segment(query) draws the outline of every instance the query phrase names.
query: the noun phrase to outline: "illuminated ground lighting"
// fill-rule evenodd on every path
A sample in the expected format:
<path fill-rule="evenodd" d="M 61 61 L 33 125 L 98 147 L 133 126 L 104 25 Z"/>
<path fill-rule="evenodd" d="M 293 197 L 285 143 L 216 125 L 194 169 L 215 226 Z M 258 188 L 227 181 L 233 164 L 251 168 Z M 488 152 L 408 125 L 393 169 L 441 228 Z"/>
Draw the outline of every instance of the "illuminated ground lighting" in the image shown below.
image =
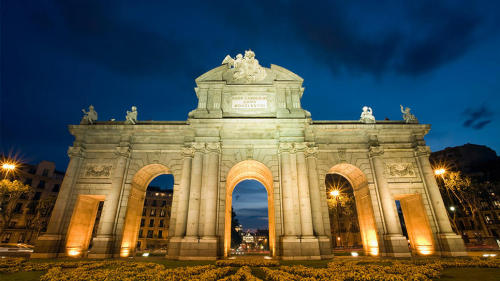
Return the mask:
<path fill-rule="evenodd" d="M 264 260 L 265 259 L 269 260 L 273 258 L 269 256 L 264 256 Z"/>
<path fill-rule="evenodd" d="M 417 250 L 419 254 L 424 255 L 431 255 L 433 252 L 433 247 L 431 246 L 417 246 Z"/>
<path fill-rule="evenodd" d="M 142 256 L 145 257 L 149 257 L 150 253 L 143 253 Z"/>
<path fill-rule="evenodd" d="M 495 257 L 498 255 L 496 254 L 484 254 L 481 256 L 486 257 Z"/>
<path fill-rule="evenodd" d="M 446 170 L 443 168 L 438 168 L 440 169 L 435 169 L 434 171 L 435 175 L 442 175 L 446 173 Z"/>
<path fill-rule="evenodd" d="M 128 257 L 130 253 L 130 249 L 128 248 L 122 248 L 120 252 L 120 257 Z"/>
<path fill-rule="evenodd" d="M 74 257 L 79 256 L 81 252 L 79 249 L 75 248 L 69 248 L 67 251 L 68 255 Z"/>
<path fill-rule="evenodd" d="M 370 248 L 370 255 L 373 256 L 378 256 L 379 252 L 379 251 L 378 247 L 374 248 L 376 247 L 372 248 Z"/>
<path fill-rule="evenodd" d="M 358 257 L 360 255 L 356 252 L 351 252 L 351 256 L 356 257 Z"/>
<path fill-rule="evenodd" d="M 340 192 L 339 190 L 332 190 L 330 193 L 330 195 L 335 197 L 339 196 Z"/>

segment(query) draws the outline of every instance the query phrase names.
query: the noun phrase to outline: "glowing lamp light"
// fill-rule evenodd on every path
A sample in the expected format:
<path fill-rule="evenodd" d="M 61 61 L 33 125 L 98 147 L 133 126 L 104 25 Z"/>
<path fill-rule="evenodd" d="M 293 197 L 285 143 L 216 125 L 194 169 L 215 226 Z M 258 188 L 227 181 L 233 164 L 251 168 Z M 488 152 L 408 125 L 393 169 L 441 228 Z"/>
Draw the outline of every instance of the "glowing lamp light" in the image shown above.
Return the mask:
<path fill-rule="evenodd" d="M 120 252 L 120 257 L 128 257 L 130 253 L 130 249 L 128 248 L 122 248 Z"/>
<path fill-rule="evenodd" d="M 419 254 L 424 255 L 429 255 L 433 253 L 433 247 L 431 246 L 417 246 L 417 250 Z"/>
<path fill-rule="evenodd" d="M 356 252 L 351 252 L 351 256 L 356 257 L 358 257 L 360 255 Z"/>
<path fill-rule="evenodd" d="M 340 241 L 342 239 L 340 237 L 336 237 L 338 238 L 336 239 Z"/>
<path fill-rule="evenodd" d="M 450 205 L 449 210 L 453 212 L 454 211 L 457 209 L 453 206 L 451 206 Z"/>
<path fill-rule="evenodd" d="M 434 170 L 435 175 L 442 175 L 447 171 L 443 168 L 438 169 Z"/>
<path fill-rule="evenodd" d="M 370 255 L 373 256 L 378 256 L 379 252 L 379 251 L 378 247 L 374 248 L 376 247 L 372 248 L 370 248 Z"/>
<path fill-rule="evenodd" d="M 330 195 L 335 197 L 339 196 L 340 193 L 339 190 L 332 190 L 330 193 Z"/>
<path fill-rule="evenodd" d="M 76 257 L 80 255 L 80 253 L 81 253 L 79 249 L 75 248 L 69 248 L 67 254 L 68 252 L 68 255 L 72 257 Z"/>
<path fill-rule="evenodd" d="M 149 257 L 150 254 L 146 252 L 147 253 L 143 253 L 142 256 L 145 257 Z"/>
<path fill-rule="evenodd" d="M 2 169 L 9 171 L 11 171 L 15 169 L 16 167 L 16 165 L 12 163 L 3 163 L 2 165 Z"/>

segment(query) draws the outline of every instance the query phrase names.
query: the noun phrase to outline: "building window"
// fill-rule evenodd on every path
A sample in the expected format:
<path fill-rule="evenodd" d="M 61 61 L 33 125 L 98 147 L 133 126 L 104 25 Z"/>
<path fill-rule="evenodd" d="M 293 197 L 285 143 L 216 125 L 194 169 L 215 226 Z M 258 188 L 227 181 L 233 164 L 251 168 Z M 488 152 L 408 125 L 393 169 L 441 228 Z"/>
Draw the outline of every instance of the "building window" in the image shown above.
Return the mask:
<path fill-rule="evenodd" d="M 33 196 L 33 200 L 39 200 L 41 197 L 41 192 L 36 192 L 34 198 Z"/>
<path fill-rule="evenodd" d="M 7 234 L 6 232 L 2 238 L 2 243 L 8 243 L 10 240 L 11 234 L 9 231 Z"/>
<path fill-rule="evenodd" d="M 154 227 L 154 219 L 150 219 L 149 223 L 149 227 Z"/>
<path fill-rule="evenodd" d="M 42 188 L 41 189 L 45 188 L 45 181 L 41 180 L 38 185 L 38 188 Z"/>
<path fill-rule="evenodd" d="M 147 209 L 145 208 L 144 207 L 142 214 L 142 216 L 146 216 Z"/>
<path fill-rule="evenodd" d="M 151 206 L 157 207 L 155 206 L 157 206 L 156 201 L 157 200 L 152 200 L 152 202 Z"/>
<path fill-rule="evenodd" d="M 153 238 L 153 230 L 148 230 L 147 234 L 147 238 Z"/>
<path fill-rule="evenodd" d="M 486 215 L 485 218 L 487 224 L 492 224 L 493 223 L 492 220 L 489 215 Z"/>
<path fill-rule="evenodd" d="M 139 238 L 142 238 L 143 236 L 143 229 L 140 229 L 139 232 Z"/>
<path fill-rule="evenodd" d="M 160 217 L 165 217 L 166 212 L 164 212 L 166 211 L 162 209 L 160 213 Z"/>
<path fill-rule="evenodd" d="M 159 227 L 164 227 L 164 220 L 163 219 L 159 221 Z"/>
<path fill-rule="evenodd" d="M 26 178 L 24 182 L 25 185 L 31 185 L 32 183 L 32 178 Z"/>
<path fill-rule="evenodd" d="M 60 184 L 55 184 L 53 187 L 52 192 L 59 192 L 60 188 Z"/>
<path fill-rule="evenodd" d="M 42 176 L 47 177 L 48 176 L 49 170 L 48 169 L 44 169 L 42 173 Z"/>
<path fill-rule="evenodd" d="M 31 167 L 29 171 L 30 174 L 35 174 L 36 172 L 36 168 L 35 167 Z"/>
<path fill-rule="evenodd" d="M 141 219 L 140 226 L 143 227 L 144 227 L 145 223 L 145 219 Z"/>
<path fill-rule="evenodd" d="M 156 216 L 156 209 L 151 209 L 150 216 Z"/>
<path fill-rule="evenodd" d="M 17 223 L 16 221 L 11 221 L 9 225 L 9 228 L 15 228 Z"/>
<path fill-rule="evenodd" d="M 162 230 L 159 230 L 158 233 L 158 238 L 163 238 L 163 235 Z"/>
<path fill-rule="evenodd" d="M 167 203 L 166 199 L 165 201 L 164 199 L 162 202 L 162 207 L 165 207 Z"/>

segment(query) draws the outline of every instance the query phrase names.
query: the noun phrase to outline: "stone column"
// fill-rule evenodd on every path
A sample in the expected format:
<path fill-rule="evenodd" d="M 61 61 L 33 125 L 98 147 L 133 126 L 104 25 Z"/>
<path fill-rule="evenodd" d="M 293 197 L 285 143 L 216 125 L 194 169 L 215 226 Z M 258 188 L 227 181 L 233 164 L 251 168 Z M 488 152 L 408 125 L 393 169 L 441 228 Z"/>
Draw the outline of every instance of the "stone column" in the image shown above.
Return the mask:
<path fill-rule="evenodd" d="M 402 234 L 402 231 L 399 222 L 398 215 L 396 211 L 395 199 L 393 198 L 386 180 L 384 171 L 385 169 L 384 163 L 381 156 L 383 155 L 384 151 L 380 146 L 370 146 L 370 156 L 373 167 L 375 177 L 381 203 L 386 232 L 383 237 L 385 246 L 385 254 L 392 256 L 410 256 L 407 240 Z"/>
<path fill-rule="evenodd" d="M 194 143 L 193 147 L 195 150 L 192 167 L 191 176 L 191 185 L 189 197 L 188 212 L 187 223 L 186 236 L 198 238 L 198 231 L 200 206 L 200 202 L 202 181 L 203 162 L 204 152 L 204 143 Z"/>
<path fill-rule="evenodd" d="M 438 234 L 438 238 L 442 254 L 450 256 L 466 256 L 467 254 L 464 243 L 460 235 L 455 234 L 452 229 L 442 197 L 435 179 L 433 170 L 429 162 L 430 150 L 428 146 L 418 146 L 415 152 L 415 154 L 421 175 L 426 187 L 429 199 L 437 222 Z"/>
<path fill-rule="evenodd" d="M 308 179 L 306 162 L 304 152 L 306 148 L 305 144 L 296 144 L 297 165 L 298 185 L 299 198 L 299 202 L 301 221 L 301 233 L 302 237 L 311 237 L 314 235 L 313 230 L 312 220 L 311 205 L 309 189 L 309 181 Z"/>
<path fill-rule="evenodd" d="M 292 195 L 293 189 L 291 179 L 290 154 L 292 147 L 291 143 L 280 143 L 281 161 L 281 169 L 282 191 L 282 196 L 284 227 L 284 235 L 293 237 L 297 235 L 295 225 L 294 215 L 293 208 L 294 210 L 293 199 Z"/>
<path fill-rule="evenodd" d="M 207 176 L 206 191 L 203 195 L 206 201 L 205 208 L 204 237 L 211 238 L 215 238 L 216 220 L 217 198 L 218 180 L 219 182 L 218 171 L 219 165 L 220 143 L 208 143 L 207 146 L 208 159 Z"/>
<path fill-rule="evenodd" d="M 105 200 L 98 230 L 97 235 L 93 240 L 93 245 L 92 252 L 88 257 L 97 258 L 104 258 L 111 257 L 113 253 L 113 242 L 117 235 L 114 231 L 116 216 L 119 207 L 120 197 L 124 185 L 127 163 L 130 156 L 130 148 L 127 146 L 121 146 L 116 148 L 115 154 L 116 158 L 115 167 L 112 173 L 112 181 L 109 192 L 105 196 Z"/>
<path fill-rule="evenodd" d="M 183 163 L 180 184 L 178 190 L 179 193 L 177 201 L 176 219 L 176 224 L 175 231 L 173 237 L 169 240 L 168 251 L 168 258 L 174 258 L 178 257 L 180 248 L 180 243 L 186 232 L 189 198 L 192 162 L 195 151 L 192 147 L 184 147 L 182 151 L 183 159 Z"/>
<path fill-rule="evenodd" d="M 182 150 L 183 158 L 183 165 L 180 185 L 179 190 L 178 204 L 177 215 L 176 227 L 174 237 L 183 237 L 186 232 L 187 219 L 189 199 L 190 190 L 191 172 L 192 161 L 194 156 L 195 150 L 191 147 L 187 147 Z"/>
<path fill-rule="evenodd" d="M 84 150 L 80 147 L 69 147 L 67 153 L 70 159 L 61 187 L 48 224 L 46 233 L 45 233 L 38 237 L 34 251 L 31 257 L 38 258 L 51 258 L 56 257 L 59 252 L 65 250 L 60 248 L 64 239 L 63 235 L 65 231 L 61 228 L 64 226 L 68 227 L 63 218 L 72 212 L 67 210 L 71 201 L 71 196 L 74 185 L 79 176 L 84 155 Z"/>
<path fill-rule="evenodd" d="M 331 245 L 330 238 L 326 234 L 324 227 L 323 219 L 323 215 L 321 211 L 321 192 L 319 182 L 316 160 L 317 160 L 317 155 L 318 147 L 308 147 L 305 154 L 306 158 L 309 178 L 309 185 L 311 204 L 313 227 L 314 232 L 318 237 L 319 244 L 320 248 L 320 253 L 323 258 L 332 258 Z"/>

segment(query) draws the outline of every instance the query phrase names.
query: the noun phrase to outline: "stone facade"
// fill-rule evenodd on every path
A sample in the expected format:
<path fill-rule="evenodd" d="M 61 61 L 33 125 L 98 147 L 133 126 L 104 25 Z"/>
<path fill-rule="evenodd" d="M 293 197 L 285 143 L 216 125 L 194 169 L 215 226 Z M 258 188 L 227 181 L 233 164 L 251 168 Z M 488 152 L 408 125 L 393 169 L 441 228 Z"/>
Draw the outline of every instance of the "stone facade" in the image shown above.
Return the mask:
<path fill-rule="evenodd" d="M 423 254 L 464 255 L 465 251 L 461 238 L 453 233 L 428 159 L 430 151 L 423 140 L 431 126 L 400 121 L 379 121 L 367 124 L 356 121 L 313 121 L 300 102 L 303 93 L 302 78 L 284 68 L 274 65 L 269 68 L 260 67 L 251 52 L 235 59 L 225 58 L 224 64 L 196 78 L 197 109 L 190 111 L 188 121 L 139 121 L 134 125 L 118 121 L 69 126 L 75 138 L 73 146 L 69 148 L 70 163 L 46 233 L 39 239 L 33 256 L 40 257 L 72 255 L 82 255 L 88 242 L 84 222 L 92 223 L 96 201 L 105 201 L 98 229 L 89 257 L 127 256 L 134 253 L 147 184 L 157 175 L 169 173 L 174 175 L 174 190 L 169 235 L 168 257 L 180 259 L 215 259 L 228 255 L 231 195 L 235 185 L 243 179 L 256 179 L 264 185 L 268 193 L 270 250 L 273 256 L 289 259 L 318 259 L 331 257 L 331 233 L 326 198 L 325 176 L 329 173 L 337 173 L 349 180 L 354 190 L 365 251 L 371 255 L 410 256 L 407 241 L 402 234 L 394 200 L 407 200 L 408 215 L 413 221 L 414 246 Z"/>

